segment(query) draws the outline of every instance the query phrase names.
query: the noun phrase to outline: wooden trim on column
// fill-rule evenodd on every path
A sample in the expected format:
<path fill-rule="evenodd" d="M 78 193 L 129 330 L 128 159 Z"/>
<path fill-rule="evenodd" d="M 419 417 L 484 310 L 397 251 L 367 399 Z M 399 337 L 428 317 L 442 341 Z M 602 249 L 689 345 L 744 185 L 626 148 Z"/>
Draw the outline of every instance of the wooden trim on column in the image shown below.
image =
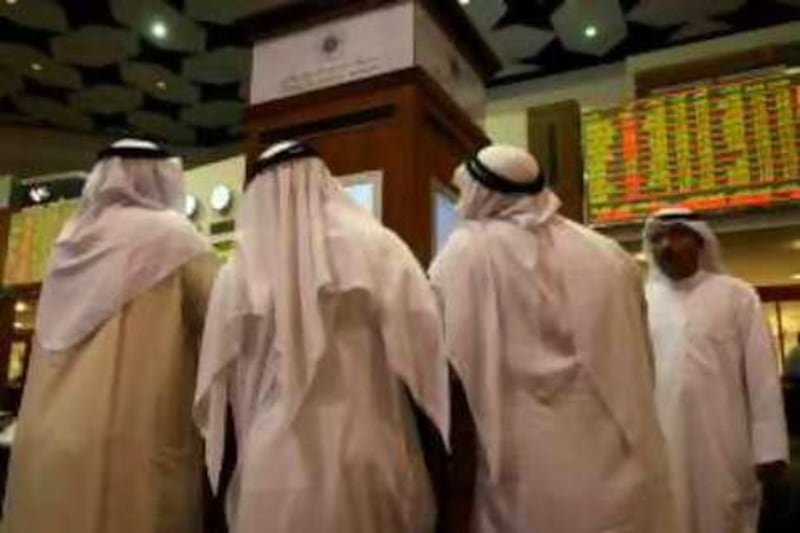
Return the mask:
<path fill-rule="evenodd" d="M 403 70 L 330 88 L 326 88 L 282 99 L 254 105 L 247 109 L 247 122 L 257 121 L 261 122 L 272 117 L 285 115 L 285 109 L 301 109 L 308 106 L 318 105 L 321 100 L 333 101 L 361 94 L 390 90 L 402 85 L 419 85 L 436 103 L 436 107 L 430 107 L 433 113 L 452 116 L 458 122 L 455 131 L 461 128 L 472 135 L 481 137 L 488 140 L 483 131 L 473 122 L 464 116 L 465 112 L 460 109 L 447 94 L 428 74 L 418 67 L 413 67 Z"/>
<path fill-rule="evenodd" d="M 267 145 L 287 139 L 307 139 L 344 129 L 352 130 L 361 126 L 365 127 L 378 122 L 391 119 L 396 114 L 396 106 L 389 104 L 369 106 L 362 109 L 322 119 L 309 121 L 301 124 L 272 129 L 260 132 L 259 141 L 262 145 Z"/>
<path fill-rule="evenodd" d="M 779 286 L 761 286 L 757 287 L 757 291 L 763 303 L 771 302 L 794 301 L 800 301 L 800 285 L 783 285 Z"/>
<path fill-rule="evenodd" d="M 244 35 L 253 42 L 296 32 L 320 24 L 403 1 L 406 0 L 330 0 L 324 3 L 303 1 L 265 10 L 261 12 L 244 18 L 237 25 Z"/>
<path fill-rule="evenodd" d="M 764 46 L 747 50 L 660 68 L 649 69 L 635 74 L 636 97 L 645 97 L 654 91 L 660 88 L 683 84 L 705 79 L 710 79 L 739 74 L 747 71 L 782 65 L 795 65 L 800 64 L 800 42 L 788 44 Z"/>

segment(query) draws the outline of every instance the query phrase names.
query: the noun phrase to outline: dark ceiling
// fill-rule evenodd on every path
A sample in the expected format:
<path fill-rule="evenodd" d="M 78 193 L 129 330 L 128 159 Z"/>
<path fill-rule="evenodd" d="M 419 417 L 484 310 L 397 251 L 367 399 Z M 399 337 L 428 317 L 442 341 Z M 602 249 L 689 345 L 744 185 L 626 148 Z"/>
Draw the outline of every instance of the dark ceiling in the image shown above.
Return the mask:
<path fill-rule="evenodd" d="M 502 85 L 587 67 L 620 61 L 629 56 L 677 45 L 739 32 L 800 20 L 800 0 L 471 0 L 465 8 L 484 37 L 506 66 L 492 81 L 492 85 Z"/>
<path fill-rule="evenodd" d="M 74 131 L 111 135 L 134 134 L 159 138 L 180 145 L 212 146 L 229 142 L 240 137 L 243 87 L 249 72 L 249 52 L 231 24 L 235 15 L 224 7 L 230 0 L 60 0 L 0 0 L 0 122 L 42 125 Z"/>
<path fill-rule="evenodd" d="M 163 139 L 177 145 L 208 147 L 226 145 L 241 137 L 243 103 L 249 70 L 249 52 L 233 23 L 239 18 L 266 7 L 296 2 L 323 3 L 327 0 L 0 0 L 0 125 L 30 125 L 110 136 L 133 134 Z M 464 7 L 477 29 L 502 61 L 504 68 L 491 83 L 501 85 L 624 59 L 626 56 L 711 37 L 783 23 L 800 19 L 800 0 L 472 0 Z"/>

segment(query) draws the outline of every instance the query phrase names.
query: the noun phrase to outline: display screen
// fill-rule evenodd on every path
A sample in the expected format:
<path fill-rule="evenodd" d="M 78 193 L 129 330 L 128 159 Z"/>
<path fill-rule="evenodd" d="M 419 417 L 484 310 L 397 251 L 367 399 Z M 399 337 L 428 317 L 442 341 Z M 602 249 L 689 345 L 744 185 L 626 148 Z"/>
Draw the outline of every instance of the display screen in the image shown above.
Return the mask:
<path fill-rule="evenodd" d="M 381 220 L 382 216 L 382 185 L 383 175 L 382 171 L 367 171 L 359 173 L 343 176 L 339 176 L 338 180 L 351 200 L 360 207 L 373 215 L 376 219 Z"/>
<path fill-rule="evenodd" d="M 367 182 L 362 183 L 357 183 L 345 187 L 345 190 L 349 197 L 360 207 L 371 214 L 375 215 L 374 209 L 375 203 L 375 187 L 373 183 Z"/>
<path fill-rule="evenodd" d="M 583 117 L 583 137 L 590 223 L 601 224 L 637 222 L 662 206 L 679 204 L 701 211 L 724 211 L 753 208 L 769 208 L 796 202 L 800 196 L 800 77 L 777 76 L 729 83 L 705 83 L 674 89 L 655 96 L 636 100 L 622 107 L 585 113 Z"/>
<path fill-rule="evenodd" d="M 8 240 L 8 248 L 3 279 L 3 286 L 39 283 L 45 275 L 51 250 L 64 224 L 79 207 L 79 200 L 57 202 L 45 205 L 25 208 L 12 214 Z"/>
<path fill-rule="evenodd" d="M 455 228 L 459 220 L 459 216 L 456 207 L 456 202 L 455 195 L 446 191 L 437 188 L 434 192 L 434 204 L 435 214 L 434 218 L 435 230 L 434 246 L 436 252 L 441 251 L 450 235 Z"/>

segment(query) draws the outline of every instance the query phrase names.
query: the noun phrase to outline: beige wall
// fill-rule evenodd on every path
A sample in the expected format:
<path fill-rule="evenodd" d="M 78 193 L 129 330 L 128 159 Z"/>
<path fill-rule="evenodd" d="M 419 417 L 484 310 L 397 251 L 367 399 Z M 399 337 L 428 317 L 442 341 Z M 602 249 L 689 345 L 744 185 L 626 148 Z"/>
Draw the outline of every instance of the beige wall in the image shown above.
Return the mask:
<path fill-rule="evenodd" d="M 528 148 L 528 135 L 527 130 L 528 122 L 526 109 L 521 111 L 497 112 L 487 114 L 484 125 L 487 134 L 493 142 L 501 144 L 507 144 L 526 149 Z"/>

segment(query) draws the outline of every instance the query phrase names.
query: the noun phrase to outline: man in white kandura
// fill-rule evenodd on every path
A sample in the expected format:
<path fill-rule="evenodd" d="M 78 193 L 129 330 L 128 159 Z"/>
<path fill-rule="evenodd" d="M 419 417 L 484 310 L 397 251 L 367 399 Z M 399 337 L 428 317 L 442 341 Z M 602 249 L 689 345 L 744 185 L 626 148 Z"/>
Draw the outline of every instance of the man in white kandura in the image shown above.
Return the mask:
<path fill-rule="evenodd" d="M 461 189 L 460 212 L 464 219 L 432 266 L 431 277 L 444 309 L 446 352 L 462 382 L 476 425 L 479 452 L 472 531 L 482 533 L 578 533 L 599 532 L 675 533 L 663 442 L 656 420 L 650 352 L 640 279 L 635 262 L 615 243 L 558 215 L 560 201 L 547 187 L 537 162 L 529 153 L 513 147 L 495 146 L 485 148 L 455 171 L 455 180 Z"/>
<path fill-rule="evenodd" d="M 787 436 L 776 361 L 771 335 L 754 288 L 740 280 L 726 275 L 720 259 L 719 244 L 710 227 L 689 210 L 677 208 L 660 211 L 650 218 L 645 229 L 645 247 L 652 263 L 646 291 L 656 360 L 658 410 L 668 449 L 675 497 L 682 526 L 688 533 L 740 533 L 756 531 L 760 499 L 759 481 L 770 483 L 782 474 L 788 457 Z"/>
<path fill-rule="evenodd" d="M 435 515 L 434 500 L 415 423 L 412 401 L 436 424 L 442 436 L 447 435 L 449 420 L 446 361 L 441 353 L 441 327 L 433 293 L 413 255 L 399 239 L 351 201 L 313 149 L 299 142 L 284 142 L 271 147 L 255 162 L 237 219 L 238 249 L 231 262 L 223 268 L 213 291 L 206 325 L 194 414 L 206 440 L 207 463 L 214 489 L 218 491 L 228 408 L 232 413 L 238 458 L 225 499 L 231 533 L 415 533 L 432 531 Z"/>
<path fill-rule="evenodd" d="M 216 270 L 216 260 L 207 242 L 183 215 L 184 185 L 182 167 L 161 148 L 146 141 L 124 140 L 103 151 L 88 178 L 79 211 L 65 226 L 56 242 L 38 306 L 33 356 L 24 393 L 17 436 L 12 452 L 3 530 L 7 533 L 46 533 L 59 531 L 81 533 L 201 533 L 203 526 L 203 468 L 202 441 L 192 421 L 191 408 L 205 307 Z"/>

